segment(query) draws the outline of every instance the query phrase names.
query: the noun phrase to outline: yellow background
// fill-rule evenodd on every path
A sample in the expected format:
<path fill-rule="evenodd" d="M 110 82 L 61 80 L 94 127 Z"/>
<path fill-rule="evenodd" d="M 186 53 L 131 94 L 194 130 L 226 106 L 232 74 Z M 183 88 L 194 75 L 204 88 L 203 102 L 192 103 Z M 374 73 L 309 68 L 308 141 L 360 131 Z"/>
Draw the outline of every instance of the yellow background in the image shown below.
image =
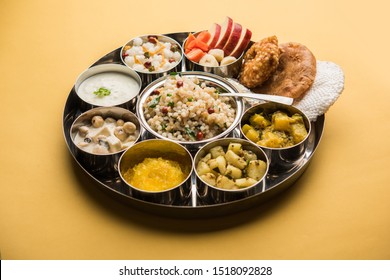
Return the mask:
<path fill-rule="evenodd" d="M 389 5 L 386 1 L 312 1 L 308 0 L 292 1 L 211 1 L 207 0 L 189 1 L 103 1 L 1 0 L 0 5 L 0 116 L 2 121 L 0 143 L 0 250 L 2 259 L 390 259 L 390 204 L 389 137 L 390 66 Z M 267 203 L 244 212 L 219 218 L 188 221 L 161 217 L 144 213 L 119 203 L 95 187 L 76 166 L 65 144 L 62 128 L 62 115 L 66 99 L 78 75 L 92 63 L 136 35 L 188 31 L 206 29 L 214 22 L 222 22 L 227 15 L 252 30 L 254 41 L 276 34 L 280 42 L 297 41 L 309 47 L 319 60 L 333 61 L 343 68 L 345 75 L 345 90 L 334 106 L 327 112 L 324 135 L 312 162 L 303 176 L 286 192 Z"/>

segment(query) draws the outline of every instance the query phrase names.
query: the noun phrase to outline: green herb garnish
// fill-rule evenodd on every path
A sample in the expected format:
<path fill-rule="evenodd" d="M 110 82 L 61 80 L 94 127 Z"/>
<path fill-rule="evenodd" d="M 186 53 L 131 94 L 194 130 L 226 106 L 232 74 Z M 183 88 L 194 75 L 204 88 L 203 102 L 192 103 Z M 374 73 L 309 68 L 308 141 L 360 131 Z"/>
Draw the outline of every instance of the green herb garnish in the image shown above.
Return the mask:
<path fill-rule="evenodd" d="M 159 96 L 153 99 L 153 100 L 148 103 L 148 106 L 151 108 L 155 108 L 158 104 L 160 100 L 161 96 Z"/>
<path fill-rule="evenodd" d="M 175 102 L 172 101 L 168 102 L 168 107 L 169 105 L 172 109 L 174 107 L 174 103 Z"/>
<path fill-rule="evenodd" d="M 169 75 L 171 76 L 175 76 L 179 73 L 175 72 L 170 72 Z"/>
<path fill-rule="evenodd" d="M 190 136 L 190 138 L 195 139 L 196 139 L 195 133 L 189 128 L 187 127 L 185 127 L 185 131 L 188 136 Z"/>
<path fill-rule="evenodd" d="M 179 51 L 179 47 L 176 45 L 172 45 L 170 50 L 173 52 L 175 52 Z"/>
<path fill-rule="evenodd" d="M 150 53 L 149 52 L 145 52 L 144 54 L 145 58 L 150 58 Z"/>
<path fill-rule="evenodd" d="M 99 97 L 102 97 L 107 96 L 111 94 L 111 91 L 103 87 L 100 88 L 94 92 L 93 93 Z"/>

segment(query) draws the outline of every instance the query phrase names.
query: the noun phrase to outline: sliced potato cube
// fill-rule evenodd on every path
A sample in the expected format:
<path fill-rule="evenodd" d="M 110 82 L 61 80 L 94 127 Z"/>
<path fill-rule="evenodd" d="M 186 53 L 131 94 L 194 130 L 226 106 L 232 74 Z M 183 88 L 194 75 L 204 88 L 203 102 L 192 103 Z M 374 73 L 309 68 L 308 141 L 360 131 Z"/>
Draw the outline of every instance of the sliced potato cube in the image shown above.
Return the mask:
<path fill-rule="evenodd" d="M 216 176 L 212 173 L 207 173 L 200 176 L 200 178 L 206 183 L 212 186 L 215 186 L 216 184 Z"/>
<path fill-rule="evenodd" d="M 242 170 L 232 165 L 228 164 L 226 168 L 226 171 L 224 175 L 230 178 L 235 179 L 242 178 Z"/>
<path fill-rule="evenodd" d="M 255 114 L 251 116 L 249 120 L 250 124 L 255 127 L 261 129 L 266 127 L 270 125 L 272 123 L 262 115 L 260 114 Z"/>
<path fill-rule="evenodd" d="M 290 130 L 290 118 L 286 113 L 278 111 L 279 112 L 275 112 L 272 117 L 273 121 L 274 128 L 275 130 L 288 131 Z"/>
<path fill-rule="evenodd" d="M 222 146 L 218 146 L 211 148 L 210 151 L 212 158 L 214 158 L 214 159 L 222 155 L 223 157 L 225 153 Z"/>
<path fill-rule="evenodd" d="M 211 171 L 212 171 L 210 167 L 206 162 L 200 161 L 199 160 L 198 166 L 197 164 L 196 170 L 199 176 L 203 175 L 207 173 L 211 173 Z"/>
<path fill-rule="evenodd" d="M 216 159 L 209 159 L 211 160 L 207 161 L 207 163 L 209 166 L 211 170 L 213 170 L 217 168 L 218 168 L 218 163 Z"/>
<path fill-rule="evenodd" d="M 232 189 L 236 187 L 236 185 L 234 181 L 223 175 L 219 175 L 216 180 L 216 187 L 226 189 Z"/>
<path fill-rule="evenodd" d="M 297 114 L 293 114 L 291 117 L 291 122 L 294 123 L 302 123 L 302 124 L 304 123 L 302 115 L 295 113 Z"/>
<path fill-rule="evenodd" d="M 249 150 L 244 150 L 243 152 L 243 156 L 246 161 L 256 160 L 257 159 L 257 155 L 253 152 Z"/>
<path fill-rule="evenodd" d="M 260 160 L 251 160 L 246 168 L 246 175 L 251 178 L 258 181 L 259 180 L 263 177 L 266 171 L 267 166 L 265 161 Z"/>
<path fill-rule="evenodd" d="M 215 159 L 217 163 L 218 168 L 221 174 L 225 174 L 226 170 L 226 166 L 227 164 L 226 160 L 224 156 L 221 155 L 219 156 Z"/>
<path fill-rule="evenodd" d="M 304 124 L 302 123 L 295 123 L 291 125 L 291 134 L 293 138 L 295 144 L 296 144 L 304 140 L 304 139 L 307 135 L 307 131 Z"/>
<path fill-rule="evenodd" d="M 256 142 L 260 140 L 259 133 L 259 132 L 252 128 L 250 128 L 245 134 L 246 137 L 251 141 L 256 143 Z"/>
<path fill-rule="evenodd" d="M 257 142 L 258 145 L 274 148 L 279 148 L 283 146 L 284 139 L 275 133 L 271 132 L 272 131 L 268 131 L 264 133 L 263 132 L 262 139 Z"/>
<path fill-rule="evenodd" d="M 238 155 L 240 155 L 242 152 L 242 145 L 238 143 L 229 143 L 228 150 L 231 150 Z"/>
<path fill-rule="evenodd" d="M 246 177 L 248 178 L 244 178 L 236 179 L 235 182 L 238 188 L 243 188 L 251 186 L 257 183 L 258 181 L 252 178 Z"/>
<path fill-rule="evenodd" d="M 240 169 L 244 169 L 245 168 L 247 164 L 244 158 L 241 157 L 236 154 L 231 150 L 228 150 L 225 155 L 226 161 L 230 164 Z"/>
<path fill-rule="evenodd" d="M 211 159 L 211 153 L 207 153 L 200 161 L 207 162 Z"/>
<path fill-rule="evenodd" d="M 244 124 L 241 129 L 244 134 L 246 134 L 250 129 L 254 129 L 251 125 L 247 124 Z"/>

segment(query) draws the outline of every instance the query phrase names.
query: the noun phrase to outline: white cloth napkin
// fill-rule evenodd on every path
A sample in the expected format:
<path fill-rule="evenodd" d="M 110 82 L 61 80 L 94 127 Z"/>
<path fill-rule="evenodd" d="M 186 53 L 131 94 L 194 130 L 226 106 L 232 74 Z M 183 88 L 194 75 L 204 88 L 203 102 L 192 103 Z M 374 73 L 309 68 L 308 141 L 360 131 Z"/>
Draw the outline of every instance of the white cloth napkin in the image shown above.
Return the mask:
<path fill-rule="evenodd" d="M 344 74 L 341 68 L 336 64 L 332 62 L 321 61 L 317 61 L 317 73 L 313 85 L 302 99 L 294 105 L 296 107 L 306 114 L 311 121 L 315 121 L 317 117 L 327 112 L 329 108 L 333 105 L 341 94 L 344 88 Z"/>
<path fill-rule="evenodd" d="M 344 88 L 344 74 L 340 66 L 332 62 L 324 61 L 317 61 L 317 70 L 315 79 L 311 87 L 305 95 L 300 101 L 292 104 L 306 114 L 311 121 L 315 121 L 319 115 L 325 114 L 328 110 L 336 101 L 341 94 Z M 227 79 L 241 92 L 252 92 L 237 81 L 238 80 Z M 250 99 L 249 103 L 253 105 L 259 101 L 253 102 Z"/>

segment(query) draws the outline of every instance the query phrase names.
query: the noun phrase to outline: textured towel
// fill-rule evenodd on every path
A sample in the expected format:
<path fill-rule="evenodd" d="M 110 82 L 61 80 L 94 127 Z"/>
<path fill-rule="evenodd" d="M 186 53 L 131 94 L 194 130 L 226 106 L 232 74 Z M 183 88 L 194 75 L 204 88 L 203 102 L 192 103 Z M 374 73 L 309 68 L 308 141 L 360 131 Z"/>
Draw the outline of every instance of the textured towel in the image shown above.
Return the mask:
<path fill-rule="evenodd" d="M 336 64 L 332 62 L 322 61 L 317 60 L 316 71 L 316 77 L 311 87 L 302 99 L 293 105 L 306 114 L 311 121 L 315 121 L 319 115 L 325 114 L 328 110 L 336 101 L 341 94 L 344 88 L 344 74 L 341 68 Z M 250 92 L 250 90 L 246 88 L 235 80 L 229 79 L 230 82 L 241 92 Z M 258 101 L 252 102 L 255 100 L 248 100 L 250 104 L 255 105 Z"/>
<path fill-rule="evenodd" d="M 344 89 L 344 74 L 341 68 L 336 64 L 332 62 L 317 61 L 317 73 L 313 84 L 309 90 L 305 95 L 298 103 L 293 105 L 306 114 L 310 120 L 315 121 L 317 117 L 327 112 L 330 107 L 334 104 Z"/>

